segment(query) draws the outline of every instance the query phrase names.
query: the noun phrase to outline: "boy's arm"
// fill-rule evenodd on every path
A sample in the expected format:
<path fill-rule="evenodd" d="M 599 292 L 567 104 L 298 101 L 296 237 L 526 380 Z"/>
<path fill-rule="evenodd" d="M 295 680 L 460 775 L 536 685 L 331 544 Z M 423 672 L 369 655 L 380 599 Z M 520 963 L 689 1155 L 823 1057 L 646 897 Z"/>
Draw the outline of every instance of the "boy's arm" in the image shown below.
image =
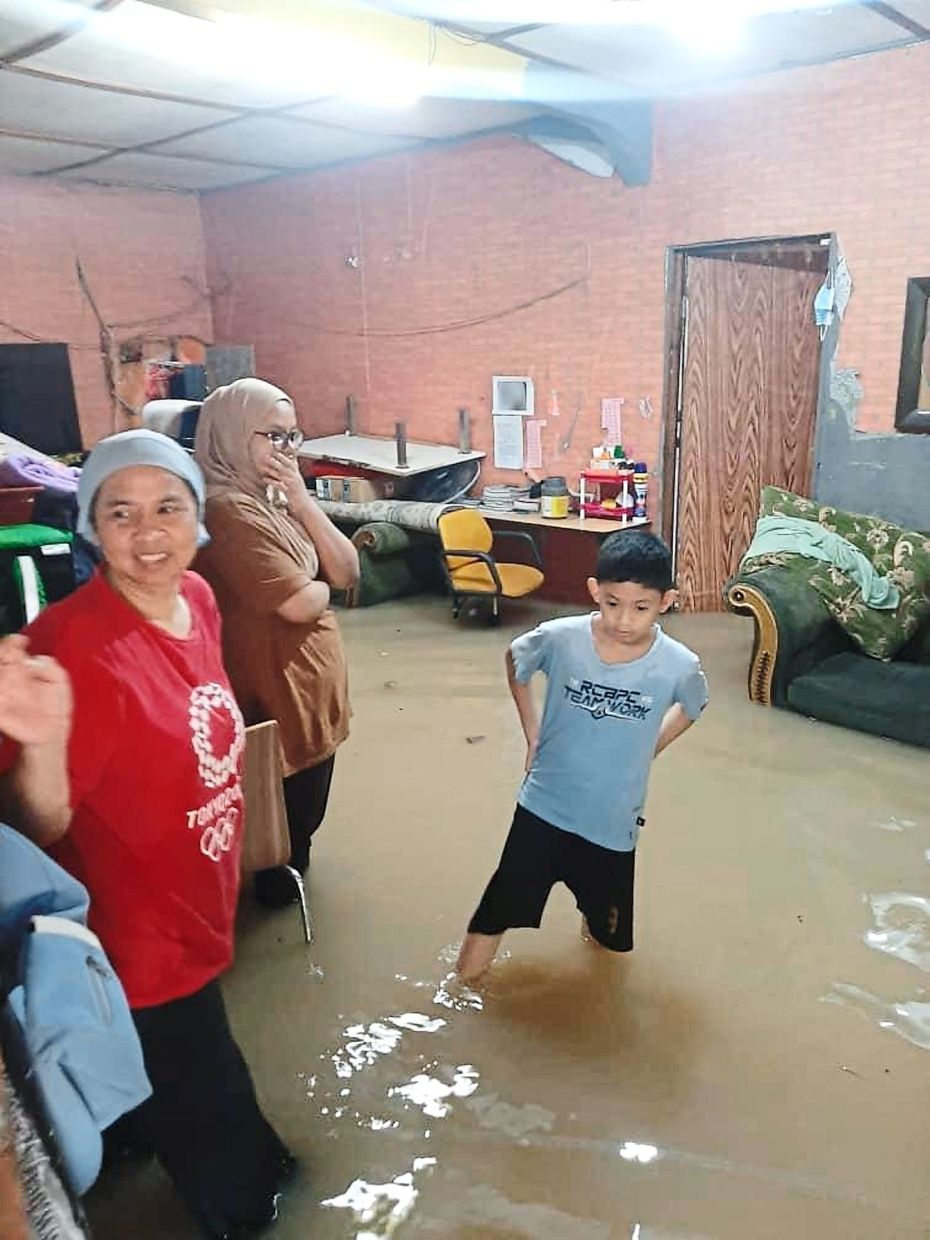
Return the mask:
<path fill-rule="evenodd" d="M 666 713 L 663 718 L 654 753 L 655 757 L 682 735 L 700 715 L 707 705 L 708 698 L 706 681 L 697 656 L 692 655 L 690 665 L 686 673 L 680 680 L 676 688 L 677 701 Z"/>
<path fill-rule="evenodd" d="M 674 741 L 692 726 L 693 721 L 679 703 L 675 703 L 664 715 L 653 756 L 657 756 Z"/>
<path fill-rule="evenodd" d="M 527 752 L 525 768 L 528 772 L 532 762 L 539 734 L 539 717 L 537 707 L 529 683 L 520 682 L 517 678 L 511 650 L 507 648 L 506 663 L 508 685 L 515 704 L 527 744 Z"/>

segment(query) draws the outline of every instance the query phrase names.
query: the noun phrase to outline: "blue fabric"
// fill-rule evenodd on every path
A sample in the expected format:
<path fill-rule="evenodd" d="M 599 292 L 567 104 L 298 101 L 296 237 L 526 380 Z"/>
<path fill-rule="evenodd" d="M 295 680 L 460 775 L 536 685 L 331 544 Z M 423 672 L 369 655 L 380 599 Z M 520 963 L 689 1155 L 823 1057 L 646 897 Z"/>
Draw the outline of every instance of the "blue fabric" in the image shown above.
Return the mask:
<path fill-rule="evenodd" d="M 28 1052 L 30 1068 L 54 1133 L 69 1182 L 76 1194 L 84 1194 L 99 1174 L 102 1158 L 102 1130 L 145 1100 L 151 1093 L 136 1029 L 123 991 L 97 939 L 84 925 L 88 908 L 87 890 L 26 838 L 0 824 L 0 953 L 6 977 L 7 1006 Z"/>
<path fill-rule="evenodd" d="M 880 576 L 867 557 L 847 540 L 816 522 L 777 514 L 759 518 L 753 540 L 742 561 L 741 566 L 754 558 L 784 552 L 829 563 L 846 573 L 859 585 L 864 602 L 874 609 L 893 610 L 899 606 L 901 599 L 899 588 L 887 577 Z"/>
<path fill-rule="evenodd" d="M 626 852 L 636 845 L 652 759 L 664 715 L 677 702 L 692 720 L 698 717 L 707 703 L 707 686 L 697 655 L 656 628 L 653 645 L 645 655 L 631 663 L 604 663 L 596 652 L 591 627 L 593 615 L 553 620 L 516 639 L 511 647 L 517 681 L 525 683 L 538 671 L 546 673 L 548 685 L 536 754 L 519 793 L 518 802 L 539 818 L 601 846 Z"/>

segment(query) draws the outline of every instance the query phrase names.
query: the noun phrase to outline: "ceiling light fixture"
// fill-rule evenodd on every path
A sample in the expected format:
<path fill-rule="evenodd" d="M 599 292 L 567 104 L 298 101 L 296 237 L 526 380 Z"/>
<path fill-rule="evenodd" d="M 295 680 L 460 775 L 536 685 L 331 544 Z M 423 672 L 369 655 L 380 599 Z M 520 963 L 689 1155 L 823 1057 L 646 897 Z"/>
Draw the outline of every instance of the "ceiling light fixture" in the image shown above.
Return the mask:
<path fill-rule="evenodd" d="M 431 85 L 434 68 L 407 55 L 387 52 L 372 42 L 304 25 L 295 26 L 219 12 L 206 16 L 194 16 L 134 0 L 126 0 L 111 10 L 97 12 L 90 20 L 97 37 L 130 51 L 159 56 L 196 73 L 265 86 L 277 97 L 286 89 L 296 96 L 315 94 L 341 95 L 383 107 L 407 107 L 418 101 Z"/>
<path fill-rule="evenodd" d="M 445 0 L 434 11 L 434 17 L 468 27 L 471 23 L 490 22 L 499 28 L 504 24 L 518 26 L 531 23 L 578 26 L 661 26 L 673 28 L 706 19 L 715 21 L 715 13 L 724 9 L 739 22 L 763 15 L 825 8 L 825 0 L 730 0 L 725 4 L 720 0 L 652 0 L 576 0 L 570 5 L 563 0 L 495 0 Z M 833 7 L 856 3 L 858 0 L 833 0 Z"/>
<path fill-rule="evenodd" d="M 410 107 L 421 99 L 427 91 L 431 74 L 429 66 L 416 64 L 406 57 L 383 52 L 367 42 L 304 27 L 297 27 L 223 14 L 215 18 L 215 25 L 242 56 L 244 68 L 264 62 L 276 81 L 292 82 L 301 89 L 333 94 L 375 106 L 390 108 Z"/>

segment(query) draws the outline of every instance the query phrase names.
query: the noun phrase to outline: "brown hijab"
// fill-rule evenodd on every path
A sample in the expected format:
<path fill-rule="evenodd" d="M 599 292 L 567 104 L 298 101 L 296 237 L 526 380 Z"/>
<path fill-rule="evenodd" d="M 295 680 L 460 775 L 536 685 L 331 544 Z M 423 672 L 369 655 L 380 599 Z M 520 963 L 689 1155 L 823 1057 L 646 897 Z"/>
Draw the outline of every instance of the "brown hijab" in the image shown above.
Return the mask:
<path fill-rule="evenodd" d="M 303 527 L 290 516 L 286 509 L 274 506 L 268 501 L 265 483 L 254 466 L 249 449 L 252 434 L 264 428 L 269 411 L 281 401 L 294 409 L 292 400 L 284 391 L 261 379 L 243 378 L 213 391 L 204 401 L 198 418 L 194 454 L 205 478 L 207 501 L 231 495 L 245 495 L 257 500 L 270 518 L 283 546 L 289 549 L 313 577 L 318 571 L 316 552 Z"/>

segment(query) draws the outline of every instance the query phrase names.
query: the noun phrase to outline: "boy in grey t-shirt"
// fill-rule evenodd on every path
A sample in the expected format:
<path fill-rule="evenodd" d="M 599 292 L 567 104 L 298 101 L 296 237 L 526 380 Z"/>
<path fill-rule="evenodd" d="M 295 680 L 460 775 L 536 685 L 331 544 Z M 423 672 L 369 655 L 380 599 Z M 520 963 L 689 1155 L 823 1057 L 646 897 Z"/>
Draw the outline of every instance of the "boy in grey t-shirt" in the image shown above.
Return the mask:
<path fill-rule="evenodd" d="M 474 981 L 490 965 L 505 929 L 539 927 L 551 887 L 560 880 L 573 892 L 582 915 L 584 936 L 615 952 L 632 950 L 634 856 L 652 758 L 690 727 L 707 705 L 707 687 L 697 655 L 662 632 L 656 620 L 674 601 L 670 551 L 658 537 L 638 529 L 610 534 L 600 549 L 595 576 L 586 583 L 598 610 L 587 615 L 553 620 L 514 640 L 507 655 L 508 680 L 527 742 L 526 774 L 502 857 L 470 922 L 456 968 L 462 981 Z M 541 723 L 528 682 L 539 670 L 549 681 Z"/>

